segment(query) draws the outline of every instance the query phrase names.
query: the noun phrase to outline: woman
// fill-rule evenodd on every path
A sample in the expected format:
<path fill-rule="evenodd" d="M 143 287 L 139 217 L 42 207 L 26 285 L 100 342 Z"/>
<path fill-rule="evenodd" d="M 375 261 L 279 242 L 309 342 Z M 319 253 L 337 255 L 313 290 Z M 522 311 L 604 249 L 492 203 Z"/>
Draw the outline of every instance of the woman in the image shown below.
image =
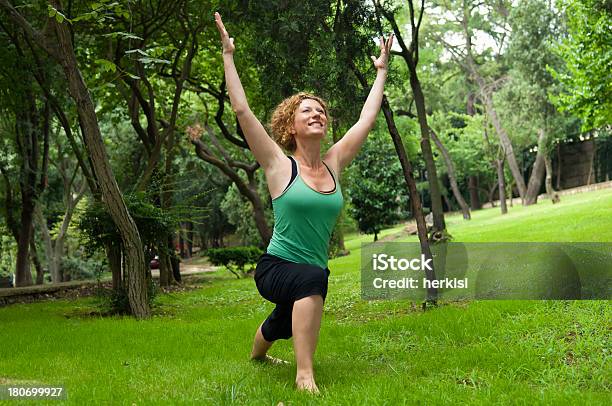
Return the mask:
<path fill-rule="evenodd" d="M 381 54 L 378 58 L 372 57 L 377 76 L 356 124 L 321 157 L 321 142 L 326 135 L 329 118 L 325 102 L 314 95 L 300 93 L 283 101 L 274 112 L 271 125 L 276 141 L 272 140 L 250 109 L 233 60 L 234 40 L 229 37 L 219 14 L 215 13 L 216 24 L 221 36 L 226 83 L 232 107 L 236 114 L 250 149 L 264 171 L 274 210 L 275 222 L 273 236 L 265 254 L 259 260 L 255 274 L 257 288 L 262 296 L 276 304 L 276 308 L 257 330 L 254 340 L 251 359 L 284 362 L 266 355 L 275 340 L 293 337 L 297 368 L 296 385 L 299 390 L 318 392 L 314 377 L 313 358 L 318 338 L 329 272 L 327 268 L 327 255 L 330 236 L 343 203 L 338 176 L 357 154 L 374 124 L 381 105 L 389 55 L 393 37 L 380 39 Z M 287 157 L 280 146 L 291 152 L 293 157 Z"/>

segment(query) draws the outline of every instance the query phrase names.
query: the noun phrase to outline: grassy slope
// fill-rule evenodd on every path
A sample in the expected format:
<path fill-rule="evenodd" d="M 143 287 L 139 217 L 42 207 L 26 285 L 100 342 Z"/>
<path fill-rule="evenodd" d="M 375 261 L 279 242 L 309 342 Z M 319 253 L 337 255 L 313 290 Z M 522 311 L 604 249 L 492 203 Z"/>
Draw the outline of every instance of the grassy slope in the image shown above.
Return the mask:
<path fill-rule="evenodd" d="M 612 366 L 610 360 L 610 328 L 612 313 L 609 302 L 477 302 L 449 304 L 423 314 L 410 303 L 385 301 L 365 302 L 359 298 L 359 246 L 372 236 L 352 236 L 346 240 L 352 255 L 331 261 L 330 288 L 316 361 L 317 378 L 323 393 L 318 399 L 293 391 L 294 365 L 283 367 L 254 364 L 247 361 L 253 332 L 273 307 L 258 296 L 252 280 L 237 280 L 222 272 L 207 277 L 208 283 L 196 291 L 158 297 L 155 317 L 141 323 L 128 318 L 80 317 L 81 313 L 91 310 L 94 299 L 46 302 L 0 308 L 0 383 L 30 382 L 66 386 L 70 404 L 96 403 L 147 404 L 155 403 L 266 404 L 379 404 L 499 403 L 520 404 L 609 404 Z M 547 201 L 530 208 L 514 207 L 506 217 L 498 216 L 498 208 L 476 212 L 471 223 L 454 216 L 448 219 L 450 231 L 459 241 L 612 241 L 612 190 L 565 197 L 560 205 L 551 206 Z M 271 353 L 292 360 L 291 342 L 278 342 Z M 382 234 L 400 231 L 400 227 Z"/>

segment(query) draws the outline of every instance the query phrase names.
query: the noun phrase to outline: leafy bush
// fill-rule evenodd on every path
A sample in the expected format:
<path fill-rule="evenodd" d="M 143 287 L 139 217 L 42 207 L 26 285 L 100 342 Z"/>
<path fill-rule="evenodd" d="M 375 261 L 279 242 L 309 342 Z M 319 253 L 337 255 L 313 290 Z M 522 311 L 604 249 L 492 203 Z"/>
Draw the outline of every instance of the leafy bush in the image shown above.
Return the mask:
<path fill-rule="evenodd" d="M 235 227 L 235 234 L 240 237 L 241 244 L 248 245 L 262 245 L 262 240 L 254 220 L 252 204 L 243 196 L 239 192 L 234 183 L 228 189 L 220 205 L 221 210 L 226 217 L 228 222 Z M 273 223 L 273 214 L 270 200 L 265 181 L 262 171 L 258 171 L 256 176 L 257 186 L 257 192 L 262 199 L 264 206 L 264 211 L 267 224 L 271 226 Z"/>
<path fill-rule="evenodd" d="M 206 254 L 213 265 L 226 267 L 231 272 L 238 278 L 244 277 L 249 272 L 253 269 L 259 257 L 262 255 L 263 251 L 257 247 L 251 246 L 244 247 L 220 248 L 207 250 Z"/>
<path fill-rule="evenodd" d="M 159 244 L 164 241 L 166 237 L 171 235 L 177 224 L 177 220 L 172 213 L 165 211 L 151 203 L 151 197 L 143 193 L 137 193 L 124 195 L 126 205 L 137 227 L 144 247 L 154 247 L 159 250 L 165 249 L 165 243 Z M 106 208 L 98 202 L 92 202 L 79 217 L 79 227 L 84 233 L 84 245 L 90 250 L 103 250 L 107 242 L 113 244 L 120 240 L 120 234 Z"/>
<path fill-rule="evenodd" d="M 64 280 L 78 280 L 99 279 L 107 266 L 104 260 L 92 258 L 82 258 L 76 256 L 72 257 L 63 258 L 61 262 L 61 271 Z"/>
<path fill-rule="evenodd" d="M 408 208 L 407 198 L 401 165 L 396 156 L 392 144 L 385 138 L 379 136 L 368 139 L 357 158 L 353 164 L 357 170 L 353 171 L 348 183 L 347 191 L 351 204 L 349 208 L 349 213 L 357 222 L 360 231 L 370 234 L 374 234 L 374 241 L 378 239 L 378 233 L 385 227 L 400 219 L 401 208 Z"/>
<path fill-rule="evenodd" d="M 12 275 L 12 270 L 14 269 L 16 258 L 17 245 L 13 237 L 9 234 L 7 229 L 3 226 L 0 226 L 0 277 L 8 277 Z"/>
<path fill-rule="evenodd" d="M 150 194 L 138 193 L 124 195 L 125 202 L 129 212 L 136 224 L 145 250 L 145 260 L 150 260 L 156 252 L 166 251 L 171 257 L 174 253 L 167 245 L 167 239 L 176 227 L 181 213 L 165 211 L 152 203 L 154 199 Z M 98 252 L 103 252 L 106 244 L 115 245 L 121 242 L 119 231 L 103 205 L 98 202 L 91 202 L 83 212 L 79 214 L 79 228 L 82 232 L 81 236 L 88 255 L 94 255 Z M 98 295 L 102 300 L 101 307 L 110 314 L 131 314 L 126 290 L 122 288 L 115 291 L 100 291 Z M 151 305 L 156 293 L 153 281 L 148 279 L 149 300 Z"/>

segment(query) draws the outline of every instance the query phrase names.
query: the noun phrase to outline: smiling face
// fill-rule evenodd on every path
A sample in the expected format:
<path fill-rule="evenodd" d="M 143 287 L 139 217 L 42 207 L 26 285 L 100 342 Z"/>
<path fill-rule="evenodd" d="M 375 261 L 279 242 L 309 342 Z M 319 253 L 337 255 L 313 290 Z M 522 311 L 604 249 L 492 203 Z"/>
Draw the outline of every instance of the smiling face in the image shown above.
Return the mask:
<path fill-rule="evenodd" d="M 317 101 L 313 99 L 303 99 L 294 114 L 294 123 L 293 128 L 294 134 L 298 137 L 311 137 L 311 136 L 323 138 L 325 136 L 327 129 L 327 119 L 324 107 Z"/>
<path fill-rule="evenodd" d="M 306 92 L 300 92 L 285 99 L 276 107 L 272 115 L 270 123 L 270 127 L 273 137 L 278 144 L 288 152 L 292 153 L 297 149 L 296 138 L 323 139 L 326 133 L 328 123 L 330 119 L 327 109 L 327 105 L 325 101 L 317 96 Z"/>

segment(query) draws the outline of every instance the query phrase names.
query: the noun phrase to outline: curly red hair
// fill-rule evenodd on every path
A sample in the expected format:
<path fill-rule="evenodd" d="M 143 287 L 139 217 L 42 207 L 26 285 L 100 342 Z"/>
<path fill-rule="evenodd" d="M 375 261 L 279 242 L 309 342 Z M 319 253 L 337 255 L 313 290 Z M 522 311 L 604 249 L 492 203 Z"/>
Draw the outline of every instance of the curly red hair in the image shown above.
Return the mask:
<path fill-rule="evenodd" d="M 305 92 L 300 92 L 283 100 L 275 109 L 271 118 L 270 126 L 274 140 L 282 147 L 289 152 L 295 152 L 296 146 L 295 138 L 291 131 L 294 125 L 295 112 L 303 100 L 310 99 L 317 101 L 322 107 L 328 122 L 330 119 L 326 102 L 318 96 Z"/>

